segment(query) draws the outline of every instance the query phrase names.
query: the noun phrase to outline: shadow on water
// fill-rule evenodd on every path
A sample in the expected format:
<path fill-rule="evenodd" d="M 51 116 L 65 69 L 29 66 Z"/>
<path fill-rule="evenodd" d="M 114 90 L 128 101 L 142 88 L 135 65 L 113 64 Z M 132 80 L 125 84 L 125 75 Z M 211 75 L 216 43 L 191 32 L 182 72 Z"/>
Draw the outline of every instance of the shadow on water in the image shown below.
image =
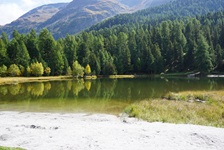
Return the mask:
<path fill-rule="evenodd" d="M 12 85 L 8 85 L 0 86 L 0 110 L 9 111 L 20 111 L 55 112 L 90 112 L 105 113 L 120 114 L 127 105 L 140 100 L 152 98 L 160 98 L 168 92 L 173 92 L 198 90 L 202 91 L 219 90 L 224 90 L 224 79 L 220 78 L 211 79 L 211 78 L 194 79 L 184 78 L 172 78 L 168 79 L 154 78 L 140 78 L 136 79 L 108 79 L 86 80 L 77 80 L 59 81 L 49 82 L 27 83 Z"/>

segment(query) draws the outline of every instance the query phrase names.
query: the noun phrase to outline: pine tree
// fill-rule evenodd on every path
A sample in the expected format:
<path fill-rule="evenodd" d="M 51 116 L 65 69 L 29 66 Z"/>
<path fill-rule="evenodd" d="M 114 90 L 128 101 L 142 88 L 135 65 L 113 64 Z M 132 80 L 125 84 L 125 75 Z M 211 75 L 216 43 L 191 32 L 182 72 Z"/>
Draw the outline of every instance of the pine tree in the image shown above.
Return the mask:
<path fill-rule="evenodd" d="M 42 61 L 42 59 L 38 46 L 38 41 L 37 37 L 36 32 L 35 30 L 31 30 L 31 32 L 27 35 L 27 39 L 25 43 L 26 46 L 30 56 L 31 60 L 36 61 L 40 61 L 38 62 Z"/>
<path fill-rule="evenodd" d="M 210 73 L 208 72 L 212 71 L 213 67 L 212 61 L 210 56 L 209 53 L 208 48 L 209 50 L 209 46 L 205 38 L 202 34 L 199 34 L 198 45 L 197 50 L 195 55 L 196 59 L 197 68 L 200 72 L 205 73 Z"/>
<path fill-rule="evenodd" d="M 2 39 L 0 39 L 0 66 L 4 64 L 8 64 L 8 60 L 7 53 L 6 45 L 4 43 Z"/>
<path fill-rule="evenodd" d="M 216 53 L 216 68 L 220 70 L 222 68 L 223 64 L 223 58 L 224 60 L 223 54 L 224 54 L 222 50 L 220 45 L 218 44 L 216 47 L 215 51 Z"/>
<path fill-rule="evenodd" d="M 72 65 L 75 60 L 77 60 L 77 49 L 78 45 L 74 37 L 74 36 L 67 35 L 64 40 L 63 42 L 64 44 L 64 52 L 66 57 L 68 61 L 69 66 L 73 66 Z"/>

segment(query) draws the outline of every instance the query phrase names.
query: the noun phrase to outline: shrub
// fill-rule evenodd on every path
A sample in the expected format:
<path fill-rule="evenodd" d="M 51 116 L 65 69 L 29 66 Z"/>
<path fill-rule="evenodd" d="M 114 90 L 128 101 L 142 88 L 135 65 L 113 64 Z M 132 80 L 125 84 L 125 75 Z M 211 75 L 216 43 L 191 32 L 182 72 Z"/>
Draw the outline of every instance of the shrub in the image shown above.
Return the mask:
<path fill-rule="evenodd" d="M 47 69 L 46 67 L 44 71 L 47 76 L 49 76 L 51 72 L 51 68 L 49 67 L 47 67 Z"/>
<path fill-rule="evenodd" d="M 73 68 L 72 75 L 77 77 L 81 76 L 81 78 L 84 74 L 84 68 L 77 62 L 79 61 L 75 61 L 73 64 Z"/>
<path fill-rule="evenodd" d="M 15 77 L 16 76 L 20 76 L 21 74 L 21 72 L 19 68 L 16 64 L 12 64 L 12 66 L 11 64 L 8 70 L 9 77 L 10 76 Z"/>
<path fill-rule="evenodd" d="M 7 67 L 4 65 L 3 64 L 0 68 L 0 76 L 4 77 L 5 75 L 6 77 L 7 71 Z"/>
<path fill-rule="evenodd" d="M 36 62 L 37 63 L 32 63 L 30 67 L 31 71 L 31 74 L 35 76 L 42 76 L 44 72 L 44 69 L 42 63 Z"/>

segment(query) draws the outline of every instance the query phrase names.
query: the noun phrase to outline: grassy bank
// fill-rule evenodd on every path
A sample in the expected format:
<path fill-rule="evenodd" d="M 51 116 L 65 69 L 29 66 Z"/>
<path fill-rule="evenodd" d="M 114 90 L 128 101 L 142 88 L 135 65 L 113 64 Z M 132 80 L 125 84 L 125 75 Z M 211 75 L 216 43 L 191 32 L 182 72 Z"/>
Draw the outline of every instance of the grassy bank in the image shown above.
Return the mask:
<path fill-rule="evenodd" d="M 150 100 L 146 100 L 133 104 L 125 109 L 125 112 L 131 117 L 135 117 L 151 122 L 157 122 L 178 123 L 191 124 L 211 126 L 220 127 L 224 127 L 224 91 L 213 91 L 209 92 L 201 91 L 193 92 L 195 91 L 186 91 L 188 92 L 174 93 L 169 93 L 160 99 Z"/>
<path fill-rule="evenodd" d="M 63 80 L 72 79 L 72 77 L 70 76 L 49 76 L 45 77 L 7 77 L 1 78 L 0 76 L 0 85 L 9 84 L 15 84 L 29 82 L 41 82 L 52 81 Z"/>
<path fill-rule="evenodd" d="M 1 147 L 0 145 L 0 150 L 24 150 L 26 149 L 19 148 L 15 148 L 5 147 Z"/>

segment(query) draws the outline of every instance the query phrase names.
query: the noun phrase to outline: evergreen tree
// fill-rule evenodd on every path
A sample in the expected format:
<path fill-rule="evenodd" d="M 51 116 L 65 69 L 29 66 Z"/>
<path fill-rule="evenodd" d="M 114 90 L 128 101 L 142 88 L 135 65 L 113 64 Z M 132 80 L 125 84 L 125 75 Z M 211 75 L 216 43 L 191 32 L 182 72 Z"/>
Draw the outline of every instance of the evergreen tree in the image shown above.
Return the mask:
<path fill-rule="evenodd" d="M 51 69 L 51 73 L 54 75 L 61 75 L 63 72 L 64 68 L 66 68 L 69 66 L 65 66 L 65 63 L 67 63 L 67 58 L 64 58 L 63 60 L 62 48 L 61 44 L 58 42 L 56 47 L 55 48 L 52 53 L 52 61 L 49 65 Z"/>
<path fill-rule="evenodd" d="M 31 30 L 31 32 L 27 35 L 27 39 L 25 44 L 29 53 L 31 60 L 36 61 L 43 61 L 38 47 L 38 41 L 37 37 L 36 32 L 35 30 Z"/>
<path fill-rule="evenodd" d="M 7 50 L 6 45 L 5 45 L 3 40 L 1 38 L 0 40 L 0 66 L 2 66 L 4 64 L 8 64 Z"/>
<path fill-rule="evenodd" d="M 9 40 L 7 34 L 4 32 L 2 32 L 1 38 L 6 46 L 7 45 L 9 44 Z"/>
<path fill-rule="evenodd" d="M 118 50 L 118 55 L 116 60 L 116 64 L 118 71 L 119 74 L 128 73 L 130 72 L 131 68 L 131 56 L 130 51 L 128 47 L 128 37 L 125 33 L 121 32 L 120 32 L 118 36 L 117 44 Z"/>
<path fill-rule="evenodd" d="M 22 66 L 26 68 L 26 66 L 27 68 L 30 62 L 30 56 L 26 47 L 23 41 L 21 40 L 19 40 L 18 43 L 17 47 L 18 46 L 16 54 L 16 58 L 15 60 L 16 64 L 22 65 Z"/>
<path fill-rule="evenodd" d="M 208 52 L 209 46 L 205 38 L 202 34 L 199 34 L 198 45 L 197 50 L 195 56 L 196 58 L 197 68 L 200 72 L 205 73 L 209 73 L 213 68 L 213 66 L 211 58 L 209 54 L 209 50 Z"/>
<path fill-rule="evenodd" d="M 73 66 L 72 65 L 75 60 L 77 60 L 77 49 L 78 45 L 74 37 L 74 36 L 67 35 L 63 42 L 64 44 L 64 52 L 66 57 L 68 61 L 69 66 Z"/>
<path fill-rule="evenodd" d="M 45 63 L 44 65 L 45 67 L 49 66 L 51 69 L 51 75 L 60 75 L 63 71 L 64 67 L 64 63 L 63 58 L 61 52 L 61 45 L 57 45 L 57 44 L 52 35 L 47 29 L 43 29 L 40 33 L 38 42 L 39 40 L 38 46 L 42 57 Z"/>
<path fill-rule="evenodd" d="M 154 72 L 155 73 L 160 73 L 164 70 L 163 65 L 163 57 L 162 57 L 160 49 L 158 44 L 154 44 L 152 47 L 152 53 L 155 59 L 153 64 L 152 69 Z"/>
<path fill-rule="evenodd" d="M 39 49 L 44 62 L 46 63 L 42 64 L 46 67 L 47 66 L 51 67 L 50 68 L 55 64 L 51 64 L 52 60 L 52 56 L 55 46 L 56 48 L 56 43 L 52 35 L 47 29 L 43 29 L 40 33 L 39 35 L 38 42 L 38 47 Z"/>
<path fill-rule="evenodd" d="M 224 56 L 223 58 L 224 53 L 223 52 L 220 45 L 218 44 L 216 47 L 215 51 L 216 53 L 216 67 L 214 67 L 220 70 L 223 66 L 223 62 Z"/>

